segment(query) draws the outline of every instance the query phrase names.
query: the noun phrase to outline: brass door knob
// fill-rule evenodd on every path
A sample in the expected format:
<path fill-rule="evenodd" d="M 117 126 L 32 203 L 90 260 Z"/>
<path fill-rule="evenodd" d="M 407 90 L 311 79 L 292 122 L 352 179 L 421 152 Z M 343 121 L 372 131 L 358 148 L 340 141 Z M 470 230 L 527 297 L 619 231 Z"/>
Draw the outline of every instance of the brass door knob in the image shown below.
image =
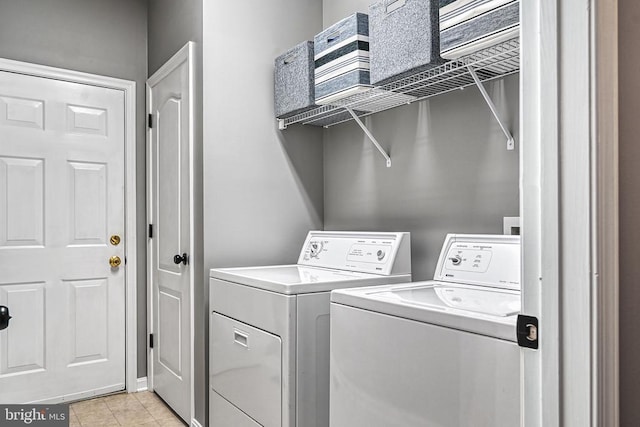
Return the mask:
<path fill-rule="evenodd" d="M 117 246 L 121 241 L 121 239 L 119 235 L 112 235 L 110 238 L 110 242 L 113 246 Z"/>
<path fill-rule="evenodd" d="M 118 256 L 113 256 L 109 258 L 109 263 L 112 268 L 116 268 L 120 266 L 121 264 L 121 258 Z"/>

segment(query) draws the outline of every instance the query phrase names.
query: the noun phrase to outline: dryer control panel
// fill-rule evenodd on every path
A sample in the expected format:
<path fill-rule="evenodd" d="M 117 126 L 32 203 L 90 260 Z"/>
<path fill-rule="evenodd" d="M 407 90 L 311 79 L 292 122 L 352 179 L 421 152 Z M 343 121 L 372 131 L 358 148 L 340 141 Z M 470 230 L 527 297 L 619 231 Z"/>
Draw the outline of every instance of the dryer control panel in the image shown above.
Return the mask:
<path fill-rule="evenodd" d="M 520 236 L 504 235 L 463 235 L 449 234 L 446 238 L 437 265 L 434 280 L 464 284 L 472 284 L 505 289 L 520 290 Z"/>
<path fill-rule="evenodd" d="M 410 238 L 409 233 L 386 233 L 311 231 L 307 236 L 299 257 L 298 264 L 303 265 L 344 270 L 386 275 L 395 274 L 411 274 L 410 261 Z"/>

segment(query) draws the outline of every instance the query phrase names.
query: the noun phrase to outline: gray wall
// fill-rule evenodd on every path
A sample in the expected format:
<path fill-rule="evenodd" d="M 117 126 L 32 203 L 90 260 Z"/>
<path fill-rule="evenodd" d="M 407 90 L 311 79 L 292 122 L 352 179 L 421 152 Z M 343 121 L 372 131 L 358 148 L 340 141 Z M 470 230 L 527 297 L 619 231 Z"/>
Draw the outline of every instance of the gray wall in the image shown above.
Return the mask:
<path fill-rule="evenodd" d="M 48 1 L 0 0 L 0 57 L 130 80 L 135 81 L 137 86 L 137 174 L 138 276 L 137 280 L 138 326 L 138 377 L 146 377 L 146 268 L 145 169 L 145 83 L 147 75 L 147 0 L 64 0 Z"/>
<path fill-rule="evenodd" d="M 321 229 L 323 210 L 322 129 L 295 126 L 281 133 L 277 128 L 273 106 L 273 74 L 274 58 L 289 48 L 319 32 L 322 24 L 321 0 L 242 0 L 227 2 L 204 2 L 203 62 L 204 66 L 204 263 L 206 278 L 210 267 L 258 265 L 296 262 L 299 249 L 309 229 Z M 207 325 L 207 316 L 196 318 L 196 323 Z M 208 373 L 196 371 L 196 376 L 207 377 Z"/>
<path fill-rule="evenodd" d="M 188 42 L 196 42 L 194 64 L 196 71 L 194 125 L 194 158 L 199 160 L 194 164 L 194 223 L 195 245 L 194 252 L 190 257 L 190 267 L 194 269 L 195 275 L 194 298 L 194 315 L 195 320 L 194 337 L 194 364 L 195 412 L 196 418 L 204 426 L 207 402 L 206 377 L 207 333 L 206 329 L 207 321 L 205 286 L 203 259 L 202 184 L 202 98 L 202 56 L 203 0 L 149 0 L 148 27 L 149 75 L 151 75 Z"/>
<path fill-rule="evenodd" d="M 296 126 L 282 132 L 277 129 L 273 106 L 273 76 L 274 58 L 297 43 L 312 38 L 321 28 L 321 0 L 276 0 L 267 3 L 257 0 L 214 3 L 205 1 L 204 8 L 204 101 L 204 190 L 205 268 L 295 262 L 301 245 L 309 229 L 322 227 L 323 202 L 322 129 Z"/>
<path fill-rule="evenodd" d="M 203 0 L 149 0 L 148 21 L 148 68 L 150 77 L 156 71 L 172 56 L 189 41 L 194 41 L 198 43 L 198 52 L 202 52 L 202 6 Z"/>
<path fill-rule="evenodd" d="M 637 399 L 640 394 L 640 340 L 640 318 L 638 314 L 640 305 L 640 264 L 637 260 L 640 249 L 640 190 L 640 144 L 638 140 L 640 133 L 640 121 L 637 116 L 640 111 L 640 52 L 637 47 L 640 36 L 640 3 L 634 0 L 620 0 L 618 4 L 619 10 L 619 144 L 620 252 L 620 317 L 620 426 L 640 426 L 640 406 Z"/>
<path fill-rule="evenodd" d="M 414 280 L 431 279 L 446 233 L 502 233 L 503 216 L 519 216 L 519 90 L 518 75 L 487 84 L 488 91 L 516 139 L 516 151 L 507 151 L 505 138 L 478 90 L 472 87 L 372 116 L 365 121 L 376 137 L 388 151 L 392 159 L 392 168 L 386 168 L 384 160 L 356 124 L 350 123 L 329 128 L 324 132 L 325 229 L 409 231 L 412 239 L 412 267 Z M 356 11 L 366 12 L 370 0 L 324 0 L 324 23 L 325 27 Z"/>

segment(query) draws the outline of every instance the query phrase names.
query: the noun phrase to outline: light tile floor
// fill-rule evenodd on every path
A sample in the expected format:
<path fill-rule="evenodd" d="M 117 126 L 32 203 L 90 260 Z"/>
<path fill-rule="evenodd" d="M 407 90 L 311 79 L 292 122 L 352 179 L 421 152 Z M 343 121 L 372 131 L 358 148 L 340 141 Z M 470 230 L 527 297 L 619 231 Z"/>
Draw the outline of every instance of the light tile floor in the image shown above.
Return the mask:
<path fill-rule="evenodd" d="M 107 396 L 70 404 L 70 427 L 135 426 L 152 426 L 183 427 L 187 425 L 153 392 L 141 392 L 129 394 L 124 393 Z"/>

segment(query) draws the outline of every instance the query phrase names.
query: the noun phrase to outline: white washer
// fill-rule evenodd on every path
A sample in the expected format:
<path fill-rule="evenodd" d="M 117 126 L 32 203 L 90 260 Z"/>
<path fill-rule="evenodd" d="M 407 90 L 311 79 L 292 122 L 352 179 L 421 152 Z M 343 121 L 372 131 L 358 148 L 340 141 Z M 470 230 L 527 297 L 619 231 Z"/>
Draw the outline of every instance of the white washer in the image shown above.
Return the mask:
<path fill-rule="evenodd" d="M 331 368 L 330 383 L 331 427 L 337 427 L 511 427 L 520 425 L 520 354 L 516 336 L 516 322 L 520 307 L 520 236 L 450 235 L 446 238 L 436 269 L 435 280 L 431 281 L 334 291 L 331 296 Z"/>
<path fill-rule="evenodd" d="M 313 231 L 308 234 L 299 257 L 298 264 L 260 267 L 216 269 L 210 270 L 210 426 L 215 427 L 305 427 L 329 425 L 329 325 L 330 290 L 342 288 L 411 281 L 410 238 L 408 233 L 378 233 Z"/>

